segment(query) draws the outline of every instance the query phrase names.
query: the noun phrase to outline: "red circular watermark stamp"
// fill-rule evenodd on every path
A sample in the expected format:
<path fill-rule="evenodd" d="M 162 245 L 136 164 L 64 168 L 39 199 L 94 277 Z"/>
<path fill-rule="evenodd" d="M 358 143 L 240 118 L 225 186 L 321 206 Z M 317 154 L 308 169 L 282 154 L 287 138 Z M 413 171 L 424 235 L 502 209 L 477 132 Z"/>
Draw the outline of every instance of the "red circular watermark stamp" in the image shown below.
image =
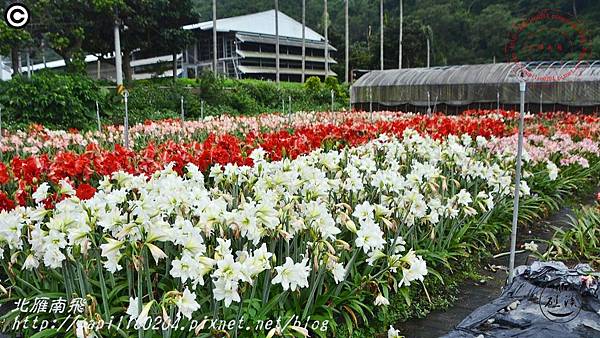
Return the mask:
<path fill-rule="evenodd" d="M 581 63 L 588 58 L 591 52 L 587 46 L 588 42 L 586 31 L 574 20 L 568 15 L 555 10 L 545 9 L 537 13 L 516 25 L 514 31 L 510 34 L 509 41 L 505 49 L 509 62 L 516 63 L 515 72 L 526 80 L 540 82 L 549 82 L 562 81 L 575 74 Z M 574 66 L 566 67 L 557 67 L 551 70 L 546 67 L 540 67 L 541 63 L 535 63 L 533 67 L 529 67 L 531 61 L 549 61 L 548 65 L 555 61 L 572 62 Z"/>

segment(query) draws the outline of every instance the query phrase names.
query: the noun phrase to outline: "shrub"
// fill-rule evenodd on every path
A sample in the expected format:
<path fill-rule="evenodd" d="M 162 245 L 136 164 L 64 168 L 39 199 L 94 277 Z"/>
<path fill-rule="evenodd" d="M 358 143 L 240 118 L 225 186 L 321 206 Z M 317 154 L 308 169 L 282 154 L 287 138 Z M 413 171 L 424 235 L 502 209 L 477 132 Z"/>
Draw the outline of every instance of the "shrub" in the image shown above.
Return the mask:
<path fill-rule="evenodd" d="M 95 125 L 96 117 L 96 110 L 95 105 L 96 101 L 105 103 L 110 95 L 109 90 L 103 90 L 91 79 L 83 75 L 65 74 L 48 71 L 40 71 L 29 79 L 24 76 L 18 76 L 7 82 L 0 82 L 0 103 L 3 107 L 4 121 L 14 125 L 21 126 L 31 123 L 38 123 L 48 127 L 69 127 L 85 129 Z"/>

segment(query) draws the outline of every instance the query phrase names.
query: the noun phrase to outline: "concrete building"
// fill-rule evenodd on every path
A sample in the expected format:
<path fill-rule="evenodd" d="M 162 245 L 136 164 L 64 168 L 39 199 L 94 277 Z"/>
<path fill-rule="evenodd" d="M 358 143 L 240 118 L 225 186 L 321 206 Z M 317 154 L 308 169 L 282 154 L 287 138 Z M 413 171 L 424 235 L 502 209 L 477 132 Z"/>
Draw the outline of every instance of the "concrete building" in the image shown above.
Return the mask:
<path fill-rule="evenodd" d="M 275 9 L 262 12 L 217 20 L 217 72 L 235 78 L 250 78 L 275 80 L 276 76 L 276 58 Z M 280 77 L 282 81 L 300 81 L 302 73 L 302 24 L 283 13 L 279 11 L 278 15 L 280 50 Z M 212 69 L 213 55 L 213 21 L 208 21 L 185 26 L 182 28 L 194 31 L 195 43 L 187 46 L 183 53 L 183 71 L 184 77 L 193 77 L 207 69 Z M 331 69 L 331 65 L 337 62 L 328 56 L 328 71 L 327 75 L 325 69 L 325 38 L 306 26 L 305 35 L 305 77 L 316 76 L 323 77 L 336 75 Z M 336 50 L 331 44 L 328 48 L 329 52 Z"/>

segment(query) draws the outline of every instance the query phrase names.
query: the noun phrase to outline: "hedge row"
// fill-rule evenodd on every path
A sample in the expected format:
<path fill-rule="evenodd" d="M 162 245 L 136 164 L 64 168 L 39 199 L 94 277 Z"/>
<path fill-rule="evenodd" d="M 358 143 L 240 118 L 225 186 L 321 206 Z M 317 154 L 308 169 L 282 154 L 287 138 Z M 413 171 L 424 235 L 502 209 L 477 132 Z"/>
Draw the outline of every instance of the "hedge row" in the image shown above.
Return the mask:
<path fill-rule="evenodd" d="M 204 100 L 204 115 L 214 115 L 224 113 L 235 114 L 257 114 L 265 112 L 282 111 L 284 103 L 286 112 L 291 98 L 292 110 L 325 110 L 330 108 L 331 100 L 331 90 L 335 92 L 336 109 L 348 106 L 348 87 L 339 84 L 335 78 L 328 78 L 323 84 L 317 77 L 309 78 L 304 85 L 296 83 L 283 83 L 278 87 L 275 83 L 255 80 L 232 80 L 207 74 L 196 80 L 180 79 L 175 82 L 170 79 L 158 79 L 137 81 L 129 87 L 129 107 L 130 123 L 142 122 L 147 119 L 155 119 L 180 116 L 181 98 L 184 97 L 184 107 L 186 118 L 199 118 L 202 113 L 202 104 Z M 123 122 L 124 105 L 121 97 L 116 95 L 113 88 L 105 83 L 96 81 L 85 76 L 60 73 L 48 71 L 37 72 L 31 79 L 22 76 L 6 82 L 0 82 L 0 104 L 2 108 L 3 127 L 22 128 L 32 123 L 37 123 L 52 128 L 67 128 L 90 129 L 96 127 L 96 102 L 99 103 L 103 123 L 119 124 Z"/>

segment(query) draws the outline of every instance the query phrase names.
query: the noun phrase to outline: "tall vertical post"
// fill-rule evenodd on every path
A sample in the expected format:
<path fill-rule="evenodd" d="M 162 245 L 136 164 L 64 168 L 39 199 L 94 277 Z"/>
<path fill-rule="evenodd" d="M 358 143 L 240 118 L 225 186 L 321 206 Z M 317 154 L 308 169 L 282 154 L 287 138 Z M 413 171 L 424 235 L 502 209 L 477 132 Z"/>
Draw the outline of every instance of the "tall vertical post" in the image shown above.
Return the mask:
<path fill-rule="evenodd" d="M 430 96 L 430 93 L 431 92 L 427 91 L 427 115 L 430 116 L 431 114 Z"/>
<path fill-rule="evenodd" d="M 543 111 L 543 91 L 542 89 L 544 88 L 540 88 L 540 108 L 539 112 L 542 113 Z"/>
<path fill-rule="evenodd" d="M 380 0 L 380 69 L 384 71 L 384 12 L 383 14 L 384 8 L 384 0 Z"/>
<path fill-rule="evenodd" d="M 520 79 L 519 85 L 520 93 L 520 108 L 519 129 L 517 151 L 516 161 L 515 184 L 513 210 L 510 252 L 509 267 L 509 277 L 508 282 L 511 283 L 514 278 L 515 255 L 516 247 L 517 229 L 519 205 L 520 184 L 521 178 L 521 169 L 523 145 L 523 141 L 524 119 L 526 83 L 523 79 Z"/>
<path fill-rule="evenodd" d="M 373 122 L 373 108 L 372 91 L 372 87 L 369 87 L 369 105 L 370 117 L 370 121 Z"/>
<path fill-rule="evenodd" d="M 100 79 L 101 75 L 101 57 L 99 56 L 97 60 L 97 79 Z"/>
<path fill-rule="evenodd" d="M 118 17 L 118 12 L 117 17 L 114 24 L 114 33 L 115 55 L 116 81 L 117 87 L 117 93 L 121 94 L 123 89 L 122 61 L 121 51 L 120 38 L 120 32 L 119 25 L 120 25 Z"/>
<path fill-rule="evenodd" d="M 32 72 L 32 67 L 30 55 L 30 49 L 28 48 L 26 52 L 26 58 L 27 70 L 27 74 L 28 78 L 31 78 Z"/>
<path fill-rule="evenodd" d="M 279 29 L 278 14 L 279 11 L 278 0 L 275 0 L 275 24 L 276 46 L 276 82 L 279 86 L 280 80 L 280 46 Z"/>
<path fill-rule="evenodd" d="M 429 33 L 426 34 L 428 34 L 427 37 L 427 68 L 430 68 L 430 42 Z"/>
<path fill-rule="evenodd" d="M 213 65 L 213 71 L 216 76 L 217 72 L 217 13 L 216 0 L 213 0 L 212 12 L 213 22 L 213 62 L 212 67 Z"/>
<path fill-rule="evenodd" d="M 345 0 L 345 75 L 344 80 L 345 78 L 345 83 L 349 83 L 349 0 Z"/>
<path fill-rule="evenodd" d="M 180 111 L 181 125 L 182 130 L 184 126 L 185 117 L 184 108 L 184 96 L 181 96 L 180 103 Z"/>
<path fill-rule="evenodd" d="M 124 92 L 124 105 L 125 109 L 124 126 L 124 142 L 125 148 L 129 150 L 129 134 L 128 127 L 129 129 L 128 112 L 128 92 L 126 89 Z"/>
<path fill-rule="evenodd" d="M 98 131 L 100 132 L 102 130 L 101 127 L 101 123 L 99 109 L 99 104 L 97 100 L 96 103 L 96 111 L 97 123 Z"/>
<path fill-rule="evenodd" d="M 331 111 L 333 114 L 334 110 L 335 96 L 335 92 L 332 88 L 331 91 Z"/>
<path fill-rule="evenodd" d="M 46 48 L 44 39 L 43 38 L 41 42 L 42 56 L 42 61 L 45 69 L 46 67 L 47 69 L 46 52 Z"/>
<path fill-rule="evenodd" d="M 325 78 L 328 76 L 329 72 L 329 53 L 328 26 L 329 22 L 328 11 L 328 5 L 327 0 L 324 0 L 324 18 L 325 22 L 324 24 L 325 46 L 324 52 L 325 62 Z"/>
<path fill-rule="evenodd" d="M 400 0 L 400 20 L 399 39 L 399 64 L 398 69 L 402 69 L 403 46 L 403 0 Z"/>
<path fill-rule="evenodd" d="M 306 66 L 305 68 L 306 54 L 306 43 L 305 39 L 306 23 L 306 0 L 302 0 L 302 69 L 301 80 L 303 84 L 305 81 L 305 72 Z"/>
<path fill-rule="evenodd" d="M 0 141 L 2 137 L 2 107 L 0 104 Z"/>
<path fill-rule="evenodd" d="M 497 113 L 501 112 L 500 111 L 500 94 L 498 89 L 497 91 Z"/>
<path fill-rule="evenodd" d="M 202 100 L 201 103 L 201 118 L 203 121 L 204 117 L 204 100 Z"/>

